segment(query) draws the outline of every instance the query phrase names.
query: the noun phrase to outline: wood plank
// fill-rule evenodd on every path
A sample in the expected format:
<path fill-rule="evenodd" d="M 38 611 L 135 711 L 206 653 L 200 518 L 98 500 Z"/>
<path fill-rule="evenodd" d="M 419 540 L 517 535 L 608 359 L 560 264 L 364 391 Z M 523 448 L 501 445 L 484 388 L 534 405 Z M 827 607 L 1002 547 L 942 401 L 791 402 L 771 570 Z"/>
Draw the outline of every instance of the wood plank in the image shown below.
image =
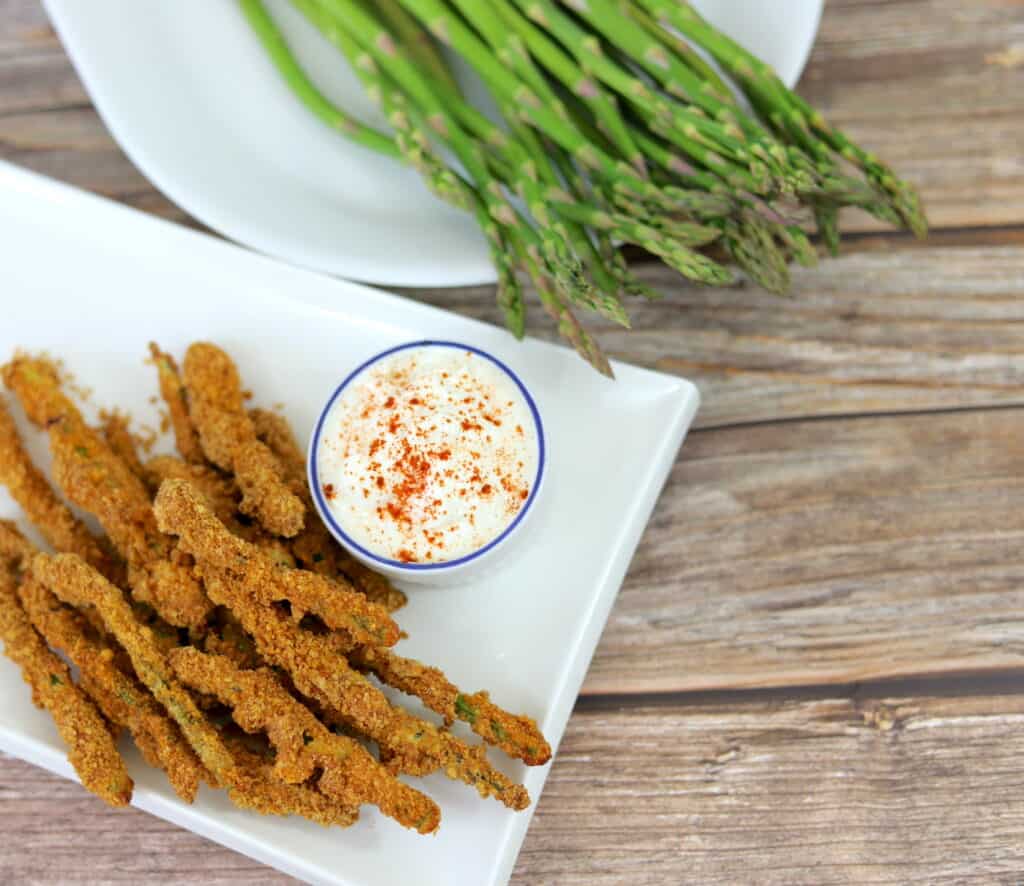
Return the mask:
<path fill-rule="evenodd" d="M 685 446 L 642 542 L 594 658 L 583 690 L 585 694 L 644 692 L 848 682 L 901 675 L 1008 668 L 1024 665 L 1021 638 L 1024 586 L 1024 411 L 1009 410 L 770 424 L 693 433 Z"/>
<path fill-rule="evenodd" d="M 27 53 L 5 55 L 0 51 L 0 117 L 32 111 L 38 113 L 50 113 L 70 107 L 91 107 L 90 100 L 61 47 L 55 46 Z"/>
<path fill-rule="evenodd" d="M 1024 168 L 1018 148 L 1024 141 L 1024 63 L 1013 50 L 1024 45 L 1024 4 L 1010 0 L 885 0 L 828 0 L 815 47 L 800 85 L 801 92 L 836 124 L 887 161 L 921 189 L 932 224 L 937 228 L 1021 223 L 1024 219 Z M 843 221 L 852 229 L 877 228 L 881 224 L 852 212 Z"/>
<path fill-rule="evenodd" d="M 1024 808 L 1019 760 L 1024 751 L 1024 695 L 960 697 L 832 698 L 788 701 L 735 699 L 624 710 L 578 711 L 572 719 L 512 879 L 513 886 L 617 884 L 729 884 L 752 881 L 769 884 L 960 882 L 969 877 L 1008 882 L 1024 867 Z M 0 846 L 0 881 L 9 882 L 212 884 L 281 884 L 295 882 L 139 811 L 113 811 L 72 784 L 14 759 L 0 757 L 0 825 L 7 837 Z"/>
<path fill-rule="evenodd" d="M 277 886 L 299 882 L 180 828 L 135 809 L 113 810 L 76 784 L 21 761 L 0 753 L 0 823 L 7 838 L 0 842 L 0 882 L 11 884 L 163 884 L 167 886 L 191 886 L 198 882 L 212 886 Z"/>
<path fill-rule="evenodd" d="M 1017 247 L 978 247 L 882 252 L 852 255 L 796 272 L 793 296 L 782 300 L 746 283 L 724 289 L 693 288 L 660 264 L 641 267 L 637 276 L 666 295 L 662 302 L 631 301 L 632 330 L 604 322 L 590 323 L 609 355 L 690 378 L 700 386 L 704 402 L 696 424 L 703 427 L 795 417 L 1024 403 L 1024 337 L 1019 333 L 1024 316 L 1024 249 Z M 500 325 L 501 319 L 489 286 L 430 292 L 407 290 L 406 295 Z M 538 307 L 529 312 L 529 333 L 553 340 L 550 322 Z"/>
<path fill-rule="evenodd" d="M 72 104 L 65 108 L 42 113 L 36 110 L 0 116 L 0 155 L 4 159 L 40 173 L 189 226 L 201 228 L 191 217 L 157 192 L 118 147 L 92 108 Z"/>
<path fill-rule="evenodd" d="M 1017 882 L 1024 865 L 1024 782 L 1019 761 L 1024 745 L 1024 700 L 1018 696 L 736 703 L 590 713 L 574 715 L 519 861 L 513 883 L 570 886 L 693 884 L 791 884 Z"/>
<path fill-rule="evenodd" d="M 821 30 L 801 85 L 802 92 L 837 122 L 921 187 L 935 227 L 964 227 L 1024 224 L 1024 172 L 1017 149 L 1024 139 L 1024 64 L 1013 48 L 1024 45 L 1024 5 L 1006 0 L 980 0 L 966 5 L 956 0 L 893 0 L 883 3 L 860 0 L 831 0 L 826 6 Z M 50 60 L 43 51 L 60 47 L 36 0 L 3 0 L 0 10 L 0 117 L 24 107 L 61 109 L 80 88 L 68 61 L 60 55 Z M 32 164 L 62 178 L 109 195 L 110 159 L 97 168 L 89 130 L 70 124 L 62 133 L 65 153 L 61 162 Z M 24 142 L 23 120 L 13 119 L 0 130 L 0 144 Z M 852 212 L 845 221 L 850 230 L 876 230 L 880 225 Z M 29 160 L 25 153 L 15 148 L 16 163 Z M 76 138 L 82 138 L 82 158 L 76 157 Z M 11 156 L 11 150 L 0 146 L 0 156 Z M 25 77 L 26 67 L 36 69 L 32 78 Z M 116 161 L 128 168 L 128 161 L 121 155 Z"/>
<path fill-rule="evenodd" d="M 54 49 L 61 45 L 49 22 L 41 3 L 36 0 L 0 0 L 0 54 L 23 55 L 43 49 Z"/>

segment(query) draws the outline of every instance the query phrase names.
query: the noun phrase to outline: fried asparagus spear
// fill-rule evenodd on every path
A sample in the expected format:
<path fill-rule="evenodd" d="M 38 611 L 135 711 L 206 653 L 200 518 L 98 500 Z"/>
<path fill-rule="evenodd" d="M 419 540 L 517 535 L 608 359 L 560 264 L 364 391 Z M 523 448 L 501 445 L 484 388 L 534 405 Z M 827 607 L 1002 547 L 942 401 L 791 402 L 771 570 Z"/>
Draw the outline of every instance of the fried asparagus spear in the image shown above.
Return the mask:
<path fill-rule="evenodd" d="M 56 550 L 77 554 L 110 578 L 116 578 L 119 570 L 116 558 L 85 526 L 55 494 L 43 474 L 35 467 L 24 448 L 13 420 L 5 405 L 0 400 L 0 484 L 6 486 L 29 520 Z"/>
<path fill-rule="evenodd" d="M 145 470 L 151 490 L 155 494 L 164 480 L 171 479 L 184 480 L 190 483 L 203 497 L 219 520 L 226 524 L 231 524 L 235 519 L 240 498 L 240 493 L 233 479 L 204 463 L 191 463 L 176 457 L 164 455 L 149 459 L 145 465 Z"/>
<path fill-rule="evenodd" d="M 20 667 L 25 681 L 31 687 L 33 702 L 50 713 L 62 738 L 69 748 L 68 758 L 84 786 L 113 807 L 126 806 L 131 800 L 133 785 L 109 728 L 100 713 L 82 690 L 73 683 L 68 667 L 50 650 L 31 624 L 18 599 L 17 590 L 18 578 L 13 562 L 7 561 L 0 565 L 0 634 L 6 655 Z"/>
<path fill-rule="evenodd" d="M 171 651 L 169 660 L 178 678 L 189 688 L 214 696 L 233 709 L 233 720 L 249 733 L 265 732 L 277 752 L 274 773 L 286 784 L 303 784 L 319 770 L 318 789 L 345 807 L 370 803 L 401 824 L 422 833 L 431 833 L 437 829 L 441 812 L 432 800 L 398 780 L 378 763 L 362 745 L 346 736 L 332 734 L 307 708 L 293 698 L 270 669 L 242 670 L 225 656 L 209 655 L 190 646 Z"/>
<path fill-rule="evenodd" d="M 463 694 L 440 670 L 394 654 L 388 650 L 362 647 L 349 656 L 353 664 L 371 672 L 386 684 L 419 698 L 431 709 L 445 717 L 446 722 L 461 719 L 486 741 L 531 765 L 541 765 L 551 759 L 550 747 L 532 719 L 508 713 L 492 703 L 486 692 Z M 280 460 L 286 480 L 297 494 L 301 492 L 308 496 L 303 457 L 286 420 L 278 414 L 263 409 L 252 409 L 250 414 L 257 433 Z M 319 572 L 320 563 L 347 573 L 351 567 L 345 563 L 331 563 L 332 555 L 343 554 L 320 521 L 309 520 L 307 526 L 294 541 L 292 549 L 307 568 Z M 365 573 L 358 578 L 352 577 L 354 587 L 362 586 L 367 596 L 387 606 L 390 594 L 399 595 L 404 604 L 404 595 L 390 586 L 390 581 L 347 557 Z M 312 543 L 314 550 L 325 550 L 329 553 L 318 561 L 305 551 L 306 543 Z M 365 583 L 370 577 L 380 581 L 373 593 Z"/>
<path fill-rule="evenodd" d="M 146 465 L 149 488 L 155 494 L 164 479 L 179 479 L 188 481 L 201 495 L 220 521 L 235 535 L 259 547 L 276 562 L 284 566 L 295 567 L 297 563 L 288 541 L 269 534 L 256 523 L 242 523 L 238 517 L 238 505 L 241 495 L 233 479 L 207 464 L 193 464 L 172 456 L 159 456 L 150 460 Z"/>
<path fill-rule="evenodd" d="M 95 605 L 109 631 L 126 651 L 139 678 L 175 721 L 196 754 L 220 786 L 226 788 L 230 799 L 239 807 L 277 815 L 300 814 L 306 803 L 291 805 L 291 794 L 241 768 L 212 725 L 199 709 L 189 693 L 177 679 L 165 656 L 153 642 L 148 630 L 139 624 L 121 592 L 75 555 L 50 556 L 38 553 L 31 561 L 31 571 L 34 578 L 65 602 L 75 606 Z"/>
<path fill-rule="evenodd" d="M 291 548 L 295 557 L 304 568 L 331 577 L 342 575 L 358 590 L 390 612 L 400 609 L 407 601 L 405 594 L 392 586 L 388 579 L 357 561 L 336 542 L 322 522 L 316 516 L 307 480 L 304 457 L 284 416 L 264 409 L 254 408 L 249 413 L 258 438 L 266 444 L 281 465 L 283 478 L 295 494 L 301 498 L 310 515 L 303 530 L 293 540 Z"/>
<path fill-rule="evenodd" d="M 135 443 L 130 431 L 128 417 L 115 410 L 101 415 L 101 433 L 110 450 L 118 457 L 136 477 L 145 481 L 145 473 L 136 448 Z"/>
<path fill-rule="evenodd" d="M 291 538 L 303 528 L 306 508 L 282 479 L 280 466 L 268 447 L 257 439 L 251 420 L 245 410 L 237 367 L 224 351 L 212 344 L 200 342 L 189 346 L 184 363 L 184 379 L 188 393 L 189 415 L 198 433 L 203 452 L 212 463 L 234 475 L 243 495 L 241 512 L 255 518 L 269 533 Z"/>
<path fill-rule="evenodd" d="M 229 610 L 219 606 L 213 618 L 214 624 L 203 638 L 202 647 L 205 652 L 229 658 L 237 666 L 244 669 L 252 669 L 266 665 L 257 651 L 254 643 L 240 623 Z"/>
<path fill-rule="evenodd" d="M 58 484 L 72 501 L 96 516 L 128 566 L 128 581 L 135 599 L 151 604 L 166 621 L 179 626 L 196 627 L 204 622 L 212 607 L 185 565 L 171 560 L 171 544 L 157 530 L 147 489 L 142 482 L 85 422 L 77 408 L 62 392 L 56 370 L 46 360 L 18 357 L 3 367 L 4 382 L 17 396 L 32 422 L 48 431 L 53 459 L 53 473 Z"/>
<path fill-rule="evenodd" d="M 19 597 L 33 625 L 51 647 L 62 651 L 79 670 L 80 684 L 110 722 L 128 729 L 143 756 L 150 765 L 165 771 L 176 794 L 187 803 L 193 802 L 201 780 L 213 781 L 176 726 L 148 691 L 135 677 L 122 671 L 116 663 L 116 649 L 92 631 L 80 613 L 64 605 L 49 591 L 32 578 L 27 578 L 19 587 Z"/>
<path fill-rule="evenodd" d="M 211 600 L 231 610 L 252 637 L 261 656 L 270 664 L 283 668 L 291 677 L 298 691 L 312 699 L 323 710 L 336 712 L 341 721 L 361 732 L 386 749 L 394 769 L 420 775 L 441 769 L 450 777 L 475 786 L 482 796 L 494 796 L 513 809 L 524 809 L 530 802 L 525 788 L 514 783 L 489 763 L 484 748 L 472 746 L 395 706 L 364 675 L 350 668 L 343 654 L 351 648 L 350 635 L 318 634 L 300 628 L 294 619 L 268 604 L 281 592 L 246 574 L 244 561 L 238 565 L 237 558 L 225 555 L 226 532 L 192 489 L 183 481 L 166 481 L 153 504 L 161 530 L 177 536 L 193 556 Z M 321 601 L 317 608 L 307 610 L 320 615 L 329 626 L 340 619 L 332 618 L 327 601 Z M 291 580 L 303 570 L 291 570 L 286 572 Z"/>
<path fill-rule="evenodd" d="M 253 751 L 244 740 L 247 736 L 234 734 L 222 728 L 219 735 L 234 759 L 237 766 L 256 787 L 265 805 L 287 810 L 324 826 L 348 827 L 358 821 L 359 807 L 346 807 L 340 805 L 314 788 L 284 783 L 276 779 L 272 760 Z"/>
<path fill-rule="evenodd" d="M 205 461 L 199 439 L 189 414 L 187 392 L 174 359 L 171 355 L 160 350 L 156 343 L 150 342 L 149 347 L 152 362 L 157 369 L 160 394 L 167 407 L 169 419 L 178 452 L 187 462 L 200 464 Z"/>
<path fill-rule="evenodd" d="M 314 702 L 330 722 L 351 728 L 377 742 L 390 770 L 423 776 L 441 769 L 452 780 L 460 780 L 476 788 L 482 797 L 493 796 L 512 809 L 522 810 L 529 805 L 529 793 L 490 764 L 483 746 L 471 746 L 449 733 L 394 706 L 365 676 L 350 668 L 333 634 L 319 635 L 296 626 L 285 614 L 254 601 L 243 586 L 226 573 L 199 566 L 210 598 L 231 609 L 255 642 L 258 652 L 269 663 L 286 671 L 299 692 Z"/>
<path fill-rule="evenodd" d="M 351 665 L 374 674 L 382 683 L 418 698 L 429 708 L 442 715 L 449 726 L 455 718 L 464 721 L 487 742 L 530 765 L 542 765 L 550 760 L 552 750 L 532 718 L 507 712 L 493 703 L 486 691 L 466 695 L 448 679 L 441 670 L 395 654 L 391 650 L 364 646 L 354 647 L 348 656 Z"/>
<path fill-rule="evenodd" d="M 16 566 L 31 559 L 38 550 L 30 543 L 18 529 L 14 522 L 9 520 L 0 520 L 0 566 L 5 568 L 9 564 Z"/>
<path fill-rule="evenodd" d="M 183 480 L 168 480 L 162 484 L 154 502 L 159 528 L 169 534 L 178 536 L 179 549 L 191 555 L 201 565 L 228 571 L 246 587 L 248 593 L 264 604 L 288 600 L 296 622 L 306 613 L 315 614 L 331 629 L 343 629 L 358 642 L 374 645 L 393 645 L 399 638 L 399 629 L 383 608 L 336 581 L 306 570 L 289 568 L 274 561 L 265 551 L 235 536 L 218 520 L 193 487 Z"/>

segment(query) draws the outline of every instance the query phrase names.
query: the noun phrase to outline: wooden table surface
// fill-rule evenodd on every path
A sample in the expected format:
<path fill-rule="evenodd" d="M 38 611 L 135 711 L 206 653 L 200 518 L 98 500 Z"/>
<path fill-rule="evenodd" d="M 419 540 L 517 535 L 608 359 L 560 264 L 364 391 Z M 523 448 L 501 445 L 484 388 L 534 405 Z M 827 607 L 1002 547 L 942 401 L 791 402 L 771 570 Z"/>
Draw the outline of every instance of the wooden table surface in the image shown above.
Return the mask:
<path fill-rule="evenodd" d="M 634 330 L 602 329 L 606 349 L 618 358 L 690 377 L 701 387 L 704 405 L 647 531 L 601 641 L 513 877 L 514 884 L 561 884 L 1019 882 L 1024 875 L 1024 241 L 1024 4 L 1019 0 L 830 0 L 801 91 L 921 187 L 936 231 L 923 245 L 857 217 L 841 258 L 796 274 L 795 297 L 784 302 L 745 284 L 719 292 L 690 288 L 653 263 L 641 275 L 670 294 L 663 302 L 633 307 Z M 284 883 L 288 878 L 138 811 L 113 812 L 72 784 L 0 755 L 0 882 Z M 0 157 L 179 222 L 196 224 L 150 186 L 108 135 L 35 0 L 0 0 Z M 407 293 L 458 312 L 498 323 L 489 287 Z"/>

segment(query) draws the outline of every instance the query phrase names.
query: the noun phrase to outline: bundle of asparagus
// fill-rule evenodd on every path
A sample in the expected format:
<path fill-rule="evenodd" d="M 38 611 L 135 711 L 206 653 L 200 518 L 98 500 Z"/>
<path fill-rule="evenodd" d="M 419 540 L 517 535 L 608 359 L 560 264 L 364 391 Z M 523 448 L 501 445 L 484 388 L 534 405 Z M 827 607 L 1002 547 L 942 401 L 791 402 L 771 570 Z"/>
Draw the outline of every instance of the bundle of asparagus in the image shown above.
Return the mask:
<path fill-rule="evenodd" d="M 361 145 L 413 165 L 439 197 L 474 214 L 490 246 L 498 277 L 498 299 L 510 331 L 521 338 L 525 323 L 522 277 L 528 277 L 562 336 L 600 372 L 611 374 L 608 361 L 575 314 L 591 310 L 628 328 L 627 296 L 658 297 L 631 274 L 618 245 L 634 243 L 699 284 L 724 285 L 733 281 L 732 262 L 763 287 L 779 294 L 789 289 L 789 263 L 814 264 L 818 253 L 807 231 L 815 231 L 832 254 L 839 248 L 839 209 L 852 205 L 923 237 L 928 227 L 917 194 L 877 157 L 858 146 L 782 83 L 773 70 L 709 24 L 684 0 L 291 0 L 348 60 L 394 130 L 378 132 L 329 102 L 305 74 L 261 0 L 238 0 L 246 17 L 291 89 L 317 116 Z M 504 119 L 501 127 L 466 101 L 447 66 L 440 45 L 464 58 L 490 91 Z M 718 64 L 712 67 L 696 45 Z"/>

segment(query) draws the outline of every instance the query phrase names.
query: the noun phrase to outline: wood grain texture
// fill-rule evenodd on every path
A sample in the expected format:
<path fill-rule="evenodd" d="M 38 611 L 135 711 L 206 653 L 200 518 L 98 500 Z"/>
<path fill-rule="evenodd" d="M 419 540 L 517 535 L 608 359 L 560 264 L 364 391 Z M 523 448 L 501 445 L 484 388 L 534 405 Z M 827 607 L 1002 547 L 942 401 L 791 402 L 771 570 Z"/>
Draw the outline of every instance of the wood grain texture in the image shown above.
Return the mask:
<path fill-rule="evenodd" d="M 729 699 L 710 703 L 577 712 L 571 722 L 512 879 L 513 886 L 572 886 L 759 883 L 764 884 L 932 883 L 1013 882 L 1024 868 L 1024 780 L 1019 761 L 1024 751 L 1024 702 L 1020 695 L 956 697 L 843 698 L 779 701 Z M 0 867 L 6 882 L 79 884 L 159 882 L 173 886 L 196 883 L 272 885 L 295 882 L 141 812 L 111 810 L 77 786 L 10 758 L 0 758 L 2 818 L 9 838 L 0 845 Z"/>
<path fill-rule="evenodd" d="M 782 299 L 745 283 L 721 290 L 687 286 L 670 270 L 654 264 L 641 267 L 637 275 L 666 296 L 658 302 L 631 301 L 632 330 L 606 323 L 590 323 L 609 355 L 692 379 L 703 392 L 698 428 L 802 417 L 1024 403 L 1024 247 L 956 247 L 849 255 L 796 273 L 793 296 Z M 490 286 L 435 293 L 408 291 L 404 294 L 491 322 L 501 322 Z M 528 314 L 530 334 L 555 340 L 542 311 L 534 305 Z"/>
<path fill-rule="evenodd" d="M 113 810 L 72 782 L 0 753 L 0 821 L 8 837 L 0 843 L 0 882 L 25 886 L 48 884 L 125 884 L 158 883 L 168 886 L 191 886 L 200 883 L 222 886 L 276 886 L 297 881 L 153 816 L 134 809 Z"/>
<path fill-rule="evenodd" d="M 1019 696 L 993 698 L 827 699 L 817 701 L 728 703 L 575 714 L 520 859 L 514 883 L 568 886 L 696 884 L 796 884 L 1018 882 L 1024 865 L 1024 806 L 1019 799 L 1024 780 L 1020 765 L 1024 704 Z"/>
<path fill-rule="evenodd" d="M 1024 4 L 1015 0 L 868 0 L 828 1 L 817 41 L 800 86 L 801 92 L 833 121 L 885 159 L 920 188 L 934 227 L 1016 224 L 1024 221 L 1024 167 L 1019 146 L 1024 143 L 1024 64 L 1013 50 L 1024 47 Z M 854 228 L 878 228 L 876 221 L 853 215 L 843 221 Z"/>
<path fill-rule="evenodd" d="M 693 433 L 685 446 L 638 551 L 592 663 L 583 693 L 671 692 L 713 688 L 793 685 L 1024 666 L 1024 410 L 1009 410 L 767 424 Z"/>

